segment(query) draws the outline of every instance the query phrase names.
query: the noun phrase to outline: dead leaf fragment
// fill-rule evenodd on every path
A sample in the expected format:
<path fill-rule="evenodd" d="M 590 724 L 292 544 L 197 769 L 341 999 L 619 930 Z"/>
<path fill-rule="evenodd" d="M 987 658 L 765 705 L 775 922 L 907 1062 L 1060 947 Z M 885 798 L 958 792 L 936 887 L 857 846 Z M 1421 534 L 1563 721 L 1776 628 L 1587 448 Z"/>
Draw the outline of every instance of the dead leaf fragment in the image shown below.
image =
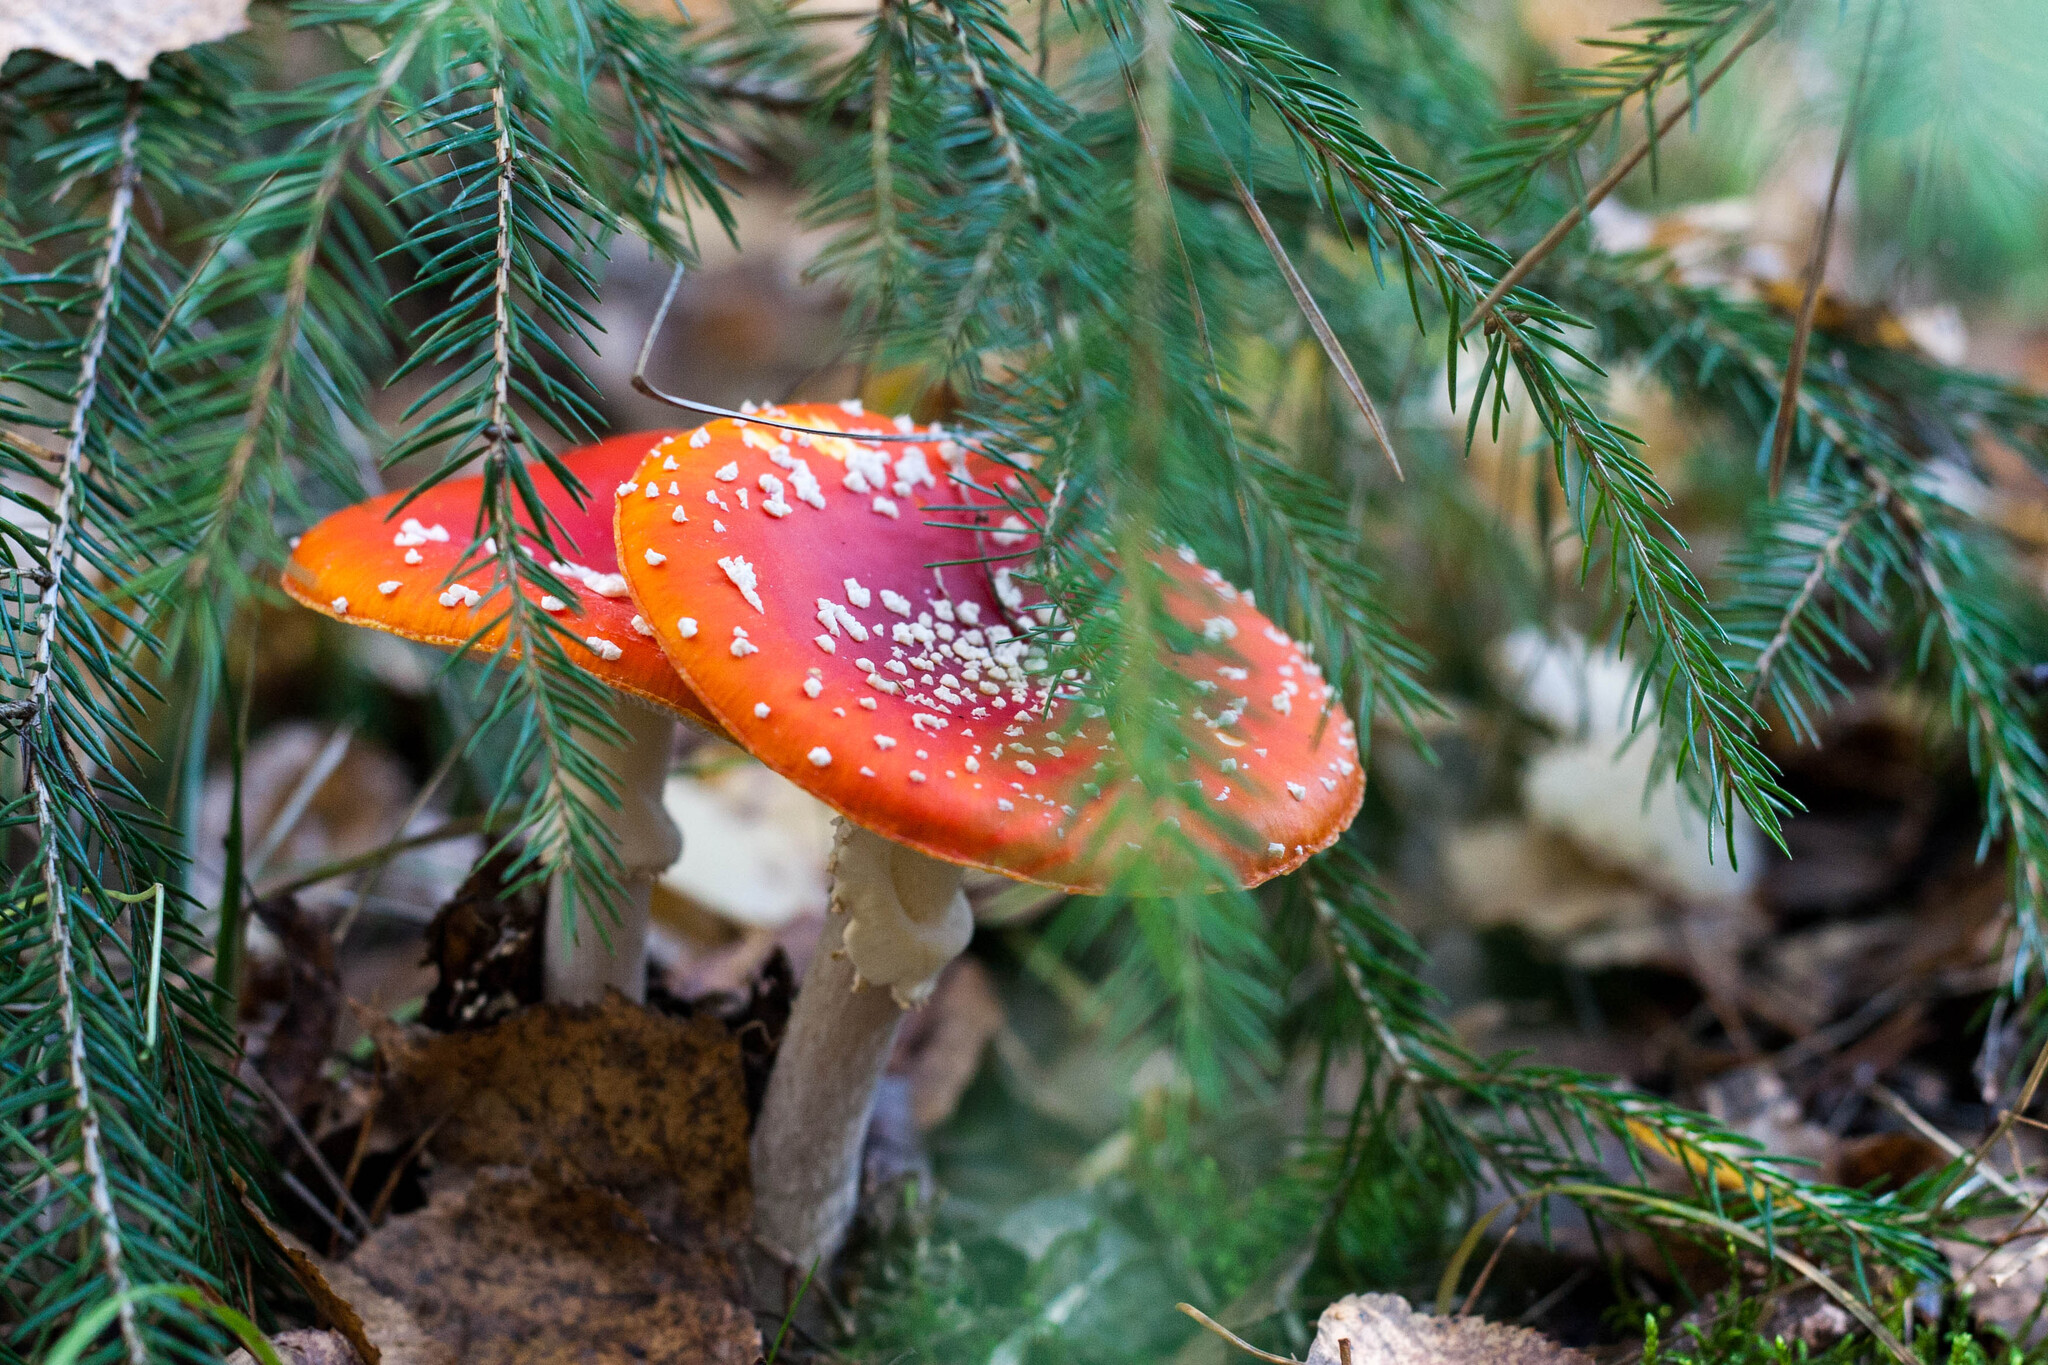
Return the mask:
<path fill-rule="evenodd" d="M 301 1329 L 278 1333 L 268 1340 L 284 1365 L 363 1365 L 362 1359 L 341 1333 L 315 1329 Z M 254 1357 L 244 1348 L 235 1351 L 225 1358 L 225 1365 L 255 1365 Z"/>
<path fill-rule="evenodd" d="M 722 1257 L 668 1247 L 652 1238 L 647 1224 L 625 1200 L 587 1185 L 557 1185 L 518 1171 L 481 1171 L 466 1188 L 438 1191 L 425 1208 L 391 1220 L 355 1251 L 350 1263 L 372 1285 L 402 1302 L 434 1337 L 466 1365 L 749 1365 L 759 1357 L 762 1341 L 751 1314 L 731 1302 L 735 1285 Z"/>
<path fill-rule="evenodd" d="M 449 1033 L 486 1026 L 541 998 L 543 905 L 539 889 L 530 887 L 506 895 L 504 886 L 512 855 L 503 851 L 478 866 L 436 914 L 426 930 L 427 962 L 435 968 L 438 981 L 427 997 L 420 1021 L 432 1030 Z"/>
<path fill-rule="evenodd" d="M 339 1336 L 350 1348 L 349 1360 L 365 1365 L 455 1365 L 448 1350 L 427 1336 L 405 1308 L 377 1291 L 346 1265 L 326 1262 L 277 1227 L 262 1213 L 238 1178 L 234 1180 L 239 1201 L 262 1235 L 269 1241 L 312 1304 L 318 1321 L 333 1331 L 320 1334 Z M 302 1365 L 321 1365 L 322 1357 L 309 1355 Z M 283 1355 L 282 1338 L 272 1340 Z"/>
<path fill-rule="evenodd" d="M 1350 1295 L 1331 1304 L 1322 1314 L 1305 1365 L 1592 1365 L 1591 1357 L 1530 1330 L 1468 1317 L 1439 1317 L 1414 1311 L 1399 1295 Z"/>
<path fill-rule="evenodd" d="M 248 0 L 10 0 L 0 15 L 0 62 L 19 49 L 41 50 L 88 68 L 104 61 L 129 80 L 144 80 L 155 56 L 227 37 L 245 29 Z"/>
<path fill-rule="evenodd" d="M 593 1007 L 540 1006 L 519 1013 L 490 1028 L 446 1036 L 379 1025 L 377 1039 L 393 1074 L 388 1098 L 394 1119 L 420 1131 L 440 1122 L 431 1148 L 439 1158 L 463 1166 L 514 1165 L 561 1170 L 622 1195 L 672 1233 L 715 1240 L 742 1236 L 750 1218 L 747 1118 L 739 1047 L 719 1022 L 702 1016 L 684 1020 L 644 1010 L 615 995 Z"/>
<path fill-rule="evenodd" d="M 929 1132 L 949 1118 L 977 1073 L 987 1045 L 1001 1032 L 1007 1019 L 987 969 L 971 957 L 960 957 L 946 967 L 930 1000 L 907 1017 L 889 1065 L 890 1073 L 908 1076 L 912 1116 L 919 1132 Z"/>

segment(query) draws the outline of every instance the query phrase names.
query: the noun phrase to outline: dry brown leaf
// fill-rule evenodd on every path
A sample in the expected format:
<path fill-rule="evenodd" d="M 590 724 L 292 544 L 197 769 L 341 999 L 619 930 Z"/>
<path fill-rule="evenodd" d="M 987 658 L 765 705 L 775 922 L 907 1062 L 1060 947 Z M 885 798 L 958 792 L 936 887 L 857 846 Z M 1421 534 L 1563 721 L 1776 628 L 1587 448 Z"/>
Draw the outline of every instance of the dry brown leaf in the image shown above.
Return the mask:
<path fill-rule="evenodd" d="M 345 1263 L 321 1263 L 320 1269 L 332 1291 L 346 1301 L 360 1317 L 364 1336 L 375 1346 L 378 1355 L 369 1358 L 372 1365 L 407 1365 L 457 1365 L 457 1357 L 448 1346 L 429 1335 L 412 1312 L 397 1300 L 382 1293 Z"/>
<path fill-rule="evenodd" d="M 420 1132 L 439 1122 L 431 1150 L 443 1160 L 465 1166 L 512 1165 L 558 1169 L 624 1196 L 670 1232 L 717 1241 L 742 1236 L 750 1217 L 746 1110 L 739 1047 L 718 1021 L 703 1017 L 682 1020 L 641 1009 L 615 995 L 594 1007 L 540 1006 L 521 1012 L 488 1029 L 443 1036 L 382 1024 L 373 1027 L 392 1072 L 391 1114 Z"/>
<path fill-rule="evenodd" d="M 249 1217 L 279 1255 L 312 1304 L 318 1319 L 351 1347 L 351 1357 L 367 1365 L 455 1365 L 447 1349 L 428 1337 L 404 1307 L 378 1292 L 346 1266 L 325 1262 L 269 1221 L 236 1178 L 236 1193 Z M 315 1365 L 316 1357 L 309 1357 L 304 1365 Z"/>
<path fill-rule="evenodd" d="M 911 1113 L 918 1131 L 927 1133 L 949 1118 L 977 1073 L 987 1045 L 1001 1032 L 1007 1019 L 987 969 L 973 958 L 963 956 L 947 966 L 930 1000 L 907 1016 L 888 1069 L 909 1079 Z"/>
<path fill-rule="evenodd" d="M 1468 1317 L 1439 1317 L 1414 1311 L 1406 1301 L 1393 1294 L 1350 1295 L 1331 1304 L 1322 1314 L 1305 1365 L 1592 1365 L 1590 1357 L 1530 1330 Z"/>
<path fill-rule="evenodd" d="M 478 866 L 428 924 L 426 960 L 435 968 L 438 980 L 426 999 L 420 1022 L 439 1032 L 455 1032 L 487 1026 L 542 998 L 542 896 L 539 887 L 527 887 L 508 895 L 503 892 L 512 854 L 501 851 Z"/>
<path fill-rule="evenodd" d="M 624 1200 L 588 1185 L 557 1185 L 521 1171 L 480 1171 L 467 1188 L 438 1191 L 425 1208 L 392 1220 L 359 1246 L 350 1263 L 372 1284 L 405 1304 L 431 1334 L 468 1365 L 752 1365 L 762 1348 L 752 1315 L 733 1304 L 734 1278 L 721 1256 L 680 1251 L 654 1240 L 644 1219 Z"/>
<path fill-rule="evenodd" d="M 268 1339 L 284 1365 L 364 1365 L 362 1358 L 343 1335 L 337 1332 L 315 1329 L 298 1329 L 279 1333 Z M 231 1353 L 225 1359 L 224 1365 L 255 1365 L 255 1359 L 245 1347 Z"/>
<path fill-rule="evenodd" d="M 0 62 L 15 51 L 32 49 L 50 53 L 88 68 L 104 61 L 129 80 L 146 80 L 151 62 L 158 55 L 226 37 L 244 30 L 249 0 L 10 0 L 0 11 Z"/>

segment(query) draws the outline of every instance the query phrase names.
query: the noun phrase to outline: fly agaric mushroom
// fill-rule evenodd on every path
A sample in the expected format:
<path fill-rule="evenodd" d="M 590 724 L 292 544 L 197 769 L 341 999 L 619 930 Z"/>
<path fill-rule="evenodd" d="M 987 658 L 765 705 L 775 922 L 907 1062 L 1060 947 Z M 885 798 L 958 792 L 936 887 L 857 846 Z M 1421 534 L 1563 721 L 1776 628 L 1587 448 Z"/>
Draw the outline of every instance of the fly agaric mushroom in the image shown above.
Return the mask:
<path fill-rule="evenodd" d="M 675 492 L 618 502 L 619 555 L 635 599 L 673 663 L 731 735 L 757 758 L 839 811 L 832 910 L 784 1037 L 752 1143 L 757 1233 L 802 1266 L 832 1258 L 854 1213 L 861 1141 L 903 1009 L 920 1001 L 973 933 L 960 875 L 969 866 L 1077 892 L 1101 892 L 1151 854 L 1140 845 L 1164 812 L 1140 813 L 1114 789 L 1114 737 L 1055 691 L 1020 590 L 987 553 L 1029 553 L 1036 534 L 988 491 L 1017 476 L 931 427 L 928 441 L 887 446 L 857 438 L 876 421 L 851 404 L 758 409 L 756 421 L 720 420 L 650 450 L 635 477 Z M 1171 662 L 1205 702 L 1185 715 L 1190 780 L 1239 838 L 1190 820 L 1185 836 L 1246 887 L 1291 870 L 1334 840 L 1359 809 L 1364 781 L 1350 720 L 1322 714 L 1331 692 L 1313 661 L 1233 587 L 1184 552 L 1163 555 L 1168 605 L 1199 644 Z M 850 433 L 841 437 L 783 431 L 758 419 Z M 897 418 L 891 436 L 920 430 Z"/>
<path fill-rule="evenodd" d="M 571 630 L 570 656 L 623 699 L 611 715 L 627 735 L 622 745 L 587 734 L 580 738 L 616 777 L 620 806 L 608 818 L 627 892 L 616 907 L 619 921 L 601 935 L 567 923 L 558 893 L 550 892 L 544 956 L 547 998 L 572 1003 L 595 1003 L 608 986 L 637 1001 L 645 995 L 645 945 L 652 880 L 680 854 L 680 838 L 661 803 L 676 714 L 715 727 L 716 723 L 667 660 L 636 613 L 614 556 L 611 505 L 629 492 L 619 481 L 637 470 L 642 454 L 670 433 L 652 432 L 614 438 L 564 454 L 561 461 L 591 493 L 583 507 L 550 475 L 534 481 L 557 524 L 558 544 L 583 560 L 551 563 L 554 575 L 578 590 L 572 604 L 526 584 L 526 595 Z M 400 493 L 379 496 L 329 516 L 299 537 L 283 577 L 283 589 L 300 603 L 336 619 L 451 649 L 466 645 L 503 606 L 489 601 L 491 564 L 457 577 L 480 508 L 481 478 L 444 482 L 419 494 L 399 512 Z M 502 621 L 476 641 L 486 652 L 501 645 L 507 631 Z M 656 491 L 632 487 L 636 502 Z"/>

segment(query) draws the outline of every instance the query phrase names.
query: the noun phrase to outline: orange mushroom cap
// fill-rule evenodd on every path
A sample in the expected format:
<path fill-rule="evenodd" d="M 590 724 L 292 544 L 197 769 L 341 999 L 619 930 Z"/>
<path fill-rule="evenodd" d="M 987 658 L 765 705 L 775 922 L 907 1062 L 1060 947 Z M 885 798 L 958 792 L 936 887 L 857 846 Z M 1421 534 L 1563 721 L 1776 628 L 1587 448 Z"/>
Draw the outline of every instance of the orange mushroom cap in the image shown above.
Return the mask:
<path fill-rule="evenodd" d="M 502 605 L 489 602 L 488 567 L 475 570 L 462 582 L 450 578 L 467 550 L 482 500 L 482 478 L 447 481 L 418 495 L 394 517 L 403 493 L 387 494 L 336 512 L 305 532 L 296 543 L 281 582 L 285 592 L 305 606 L 340 620 L 446 648 L 461 647 Z M 647 450 L 673 433 L 656 431 L 621 436 L 567 452 L 559 458 L 590 492 L 581 507 L 551 474 L 537 470 L 535 485 L 558 523 L 554 539 L 575 560 L 557 564 L 554 572 L 576 590 L 576 601 L 560 603 L 528 584 L 525 593 L 564 624 L 576 640 L 568 650 L 584 669 L 617 691 L 708 724 L 717 723 L 638 621 L 615 557 L 612 510 L 621 481 L 633 476 Z M 488 652 L 503 643 L 506 627 L 500 622 L 477 642 Z"/>
<path fill-rule="evenodd" d="M 1080 892 L 1103 891 L 1147 852 L 1141 847 L 1170 811 L 1135 789 L 1117 791 L 1109 726 L 1056 692 L 1025 632 L 1037 627 L 1005 565 L 1026 560 L 1036 535 L 993 491 L 1017 474 L 931 429 L 864 416 L 855 404 L 763 408 L 761 415 L 814 428 L 927 435 L 922 443 L 863 442 L 722 419 L 649 450 L 635 477 L 660 495 L 619 499 L 616 526 L 624 575 L 659 643 L 725 729 L 762 761 L 866 828 L 937 858 Z M 1350 719 L 1322 712 L 1331 691 L 1305 652 L 1257 611 L 1251 599 L 1183 552 L 1164 556 L 1167 608 L 1201 639 L 1198 649 L 1169 661 L 1204 697 L 1185 719 L 1191 777 L 1222 820 L 1187 820 L 1183 831 L 1249 886 L 1290 870 L 1333 841 L 1359 810 L 1365 783 Z"/>

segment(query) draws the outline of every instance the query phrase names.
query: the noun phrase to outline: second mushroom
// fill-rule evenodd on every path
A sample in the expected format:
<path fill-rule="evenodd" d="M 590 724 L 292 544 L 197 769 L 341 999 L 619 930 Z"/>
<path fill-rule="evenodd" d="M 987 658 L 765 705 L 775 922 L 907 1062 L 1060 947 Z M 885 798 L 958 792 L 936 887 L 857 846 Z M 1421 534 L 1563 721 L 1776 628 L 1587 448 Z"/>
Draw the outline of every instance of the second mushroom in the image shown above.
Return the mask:
<path fill-rule="evenodd" d="M 645 998 L 647 937 L 653 879 L 680 855 L 680 838 L 661 801 L 677 716 L 715 726 L 709 714 L 652 641 L 651 631 L 634 610 L 613 553 L 613 502 L 630 494 L 642 502 L 658 485 L 620 485 L 666 432 L 620 436 L 565 453 L 560 461 L 589 491 L 581 501 L 545 471 L 534 478 L 560 541 L 575 560 L 554 562 L 550 568 L 577 597 L 561 600 L 528 583 L 527 596 L 568 628 L 572 657 L 617 697 L 611 716 L 624 742 L 588 733 L 578 735 L 615 779 L 617 802 L 605 815 L 624 885 L 612 924 L 592 925 L 587 913 L 571 915 L 556 882 L 550 889 L 543 955 L 546 998 L 563 1003 L 596 1003 L 612 988 L 637 1001 Z M 283 590 L 304 605 L 333 618 L 448 649 L 471 647 L 486 655 L 503 644 L 507 632 L 485 568 L 461 574 L 479 518 L 483 480 L 453 479 L 413 495 L 387 494 L 336 512 L 299 536 L 282 579 Z"/>
<path fill-rule="evenodd" d="M 854 1216 L 862 1139 L 904 1009 L 921 1001 L 974 932 L 960 877 L 967 866 L 1082 893 L 1104 891 L 1146 854 L 1143 831 L 1102 787 L 1115 768 L 1115 737 L 1056 693 L 1020 590 L 987 553 L 1029 554 L 1035 534 L 989 491 L 1015 474 L 937 431 L 871 418 L 855 403 L 760 409 L 756 420 L 722 419 L 650 450 L 635 478 L 661 495 L 620 499 L 617 516 L 618 562 L 657 641 L 715 718 L 755 757 L 839 811 L 831 917 L 799 992 L 753 1138 L 756 1232 L 800 1268 L 831 1261 Z M 1240 592 L 1186 553 L 1164 555 L 1170 608 L 1202 643 L 1172 664 L 1215 704 L 1185 717 L 1190 776 L 1238 834 L 1188 830 L 1242 886 L 1289 872 L 1335 839 L 1359 809 L 1364 783 L 1351 722 L 1323 715 L 1330 692 L 1314 663 Z M 773 421 L 844 435 L 786 431 Z"/>

